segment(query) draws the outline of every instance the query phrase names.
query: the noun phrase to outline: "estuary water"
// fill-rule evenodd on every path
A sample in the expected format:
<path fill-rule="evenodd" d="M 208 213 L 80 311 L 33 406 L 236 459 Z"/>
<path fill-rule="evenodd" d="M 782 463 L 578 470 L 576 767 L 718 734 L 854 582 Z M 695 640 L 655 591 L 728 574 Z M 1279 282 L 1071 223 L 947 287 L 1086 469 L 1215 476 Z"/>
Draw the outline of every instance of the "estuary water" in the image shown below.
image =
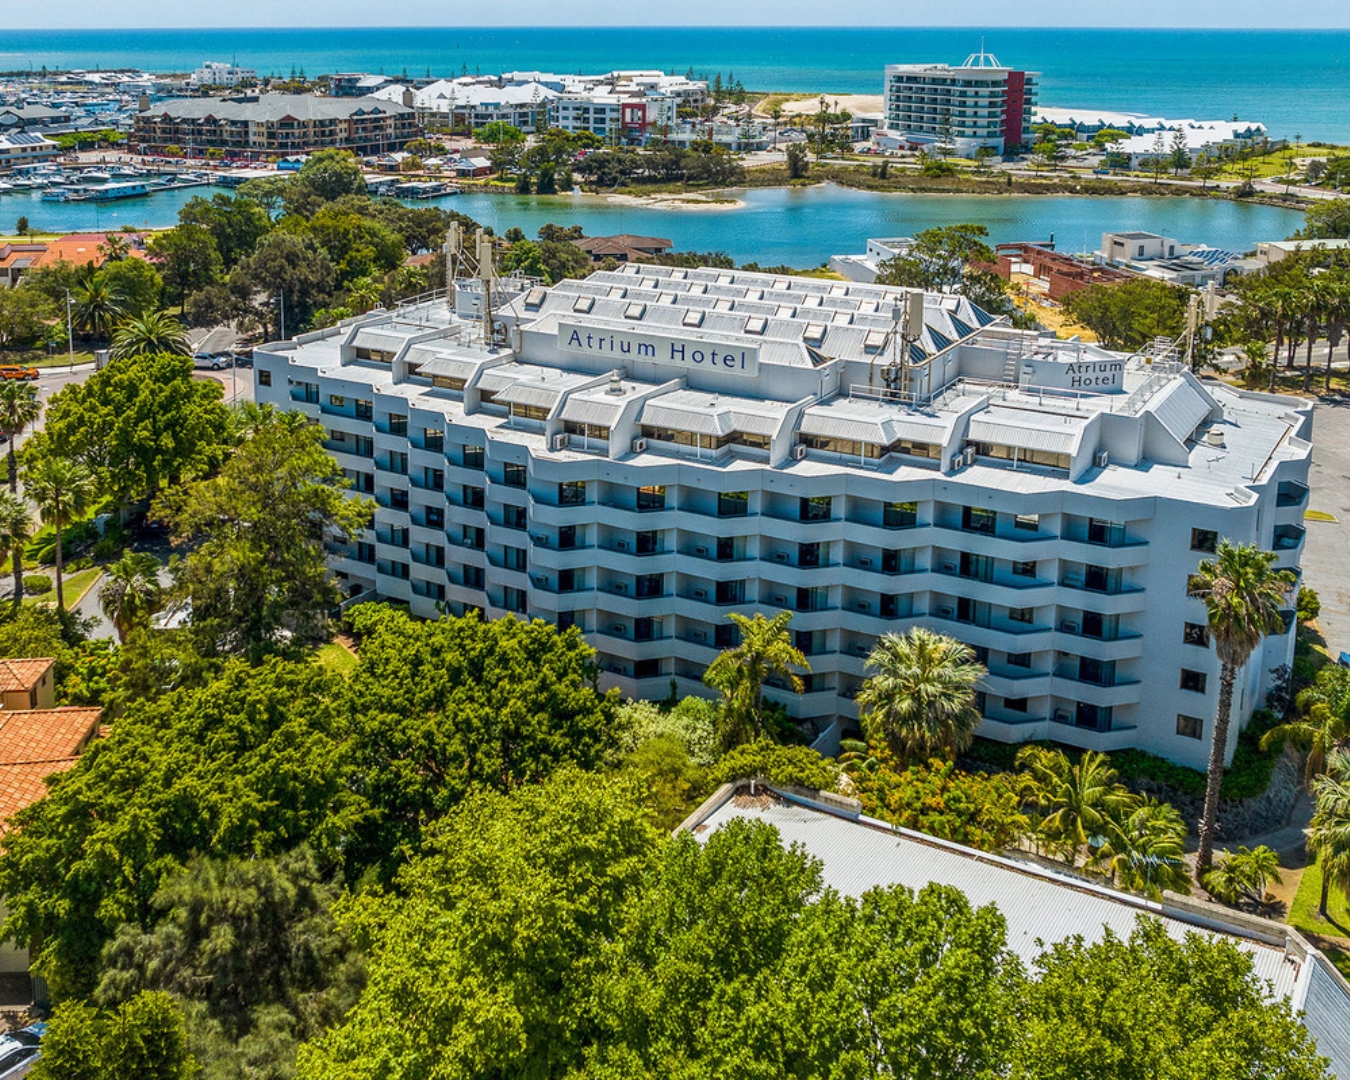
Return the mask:
<path fill-rule="evenodd" d="M 733 208 L 717 205 L 697 208 L 639 205 L 591 196 L 526 197 L 482 194 L 451 196 L 434 202 L 465 214 L 500 233 L 515 225 L 532 237 L 542 224 L 582 225 L 589 236 L 627 232 L 670 239 L 678 251 L 725 252 L 738 263 L 782 264 L 802 269 L 820 265 L 833 254 L 862 252 L 867 238 L 905 236 L 932 227 L 970 222 L 986 225 L 992 242 L 1054 239 L 1059 250 L 1079 251 L 1095 249 L 1105 231 L 1142 230 L 1239 252 L 1252 249 L 1257 241 L 1285 238 L 1301 225 L 1301 214 L 1284 208 L 1184 197 L 989 196 L 886 194 L 823 185 L 807 188 L 727 191 L 743 205 Z M 49 202 L 28 194 L 0 195 L 0 233 L 9 231 L 20 214 L 28 217 L 33 230 L 65 233 L 113 229 L 118 227 L 159 228 L 175 225 L 177 211 L 188 199 L 221 189 L 193 188 L 163 192 L 115 204 Z"/>

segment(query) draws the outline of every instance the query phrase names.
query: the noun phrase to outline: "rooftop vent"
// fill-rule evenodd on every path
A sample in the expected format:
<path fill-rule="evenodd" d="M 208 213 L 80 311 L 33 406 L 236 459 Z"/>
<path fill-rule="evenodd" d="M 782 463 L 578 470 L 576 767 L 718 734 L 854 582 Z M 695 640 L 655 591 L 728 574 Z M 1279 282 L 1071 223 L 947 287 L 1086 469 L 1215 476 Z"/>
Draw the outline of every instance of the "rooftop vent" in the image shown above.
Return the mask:
<path fill-rule="evenodd" d="M 625 390 L 621 373 L 616 371 L 611 373 L 606 392 L 612 395 L 623 395 Z"/>
<path fill-rule="evenodd" d="M 1227 445 L 1222 429 L 1212 428 L 1204 433 L 1204 441 L 1206 445 L 1218 448 L 1223 448 Z"/>

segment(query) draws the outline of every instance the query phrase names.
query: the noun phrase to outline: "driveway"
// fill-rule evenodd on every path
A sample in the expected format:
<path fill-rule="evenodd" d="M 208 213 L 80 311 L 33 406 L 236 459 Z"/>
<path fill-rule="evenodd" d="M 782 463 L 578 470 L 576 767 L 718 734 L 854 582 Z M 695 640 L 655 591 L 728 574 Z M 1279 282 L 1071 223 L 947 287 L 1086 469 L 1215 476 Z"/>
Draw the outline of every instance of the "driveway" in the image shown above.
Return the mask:
<path fill-rule="evenodd" d="M 1307 535 L 1302 561 L 1305 583 L 1317 591 L 1322 604 L 1318 622 L 1333 659 L 1341 650 L 1350 651 L 1350 399 L 1320 401 L 1314 414 L 1313 433 L 1314 449 L 1310 475 L 1311 493 L 1308 508 L 1336 515 L 1336 522 L 1306 521 Z"/>

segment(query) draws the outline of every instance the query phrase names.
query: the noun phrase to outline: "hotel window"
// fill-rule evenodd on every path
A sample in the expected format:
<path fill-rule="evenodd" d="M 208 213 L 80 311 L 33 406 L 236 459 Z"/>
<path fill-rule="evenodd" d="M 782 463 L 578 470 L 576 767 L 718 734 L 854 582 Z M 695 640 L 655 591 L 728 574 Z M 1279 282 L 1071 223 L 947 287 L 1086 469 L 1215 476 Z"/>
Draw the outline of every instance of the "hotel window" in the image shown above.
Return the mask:
<path fill-rule="evenodd" d="M 504 563 L 507 569 L 519 571 L 527 571 L 527 554 L 525 549 L 511 546 L 503 546 Z"/>
<path fill-rule="evenodd" d="M 733 623 L 728 622 L 714 626 L 714 647 L 721 649 L 731 648 L 739 644 L 739 628 Z"/>
<path fill-rule="evenodd" d="M 484 586 L 485 574 L 483 567 L 468 565 L 462 566 L 462 582 L 467 587 L 481 590 Z"/>
<path fill-rule="evenodd" d="M 503 525 L 514 530 L 522 531 L 527 528 L 527 509 L 523 506 L 508 505 L 503 507 Z"/>
<path fill-rule="evenodd" d="M 462 485 L 462 506 L 473 509 L 483 509 L 485 501 L 485 493 L 482 487 L 467 485 Z"/>
<path fill-rule="evenodd" d="M 427 527 L 436 528 L 443 528 L 445 521 L 444 509 L 440 507 L 429 507 L 425 509 L 425 523 Z"/>
<path fill-rule="evenodd" d="M 445 389 L 453 391 L 463 391 L 466 384 L 466 379 L 439 375 L 433 375 L 431 380 L 434 388 Z"/>
<path fill-rule="evenodd" d="M 346 404 L 346 399 L 343 395 L 329 394 L 329 405 L 336 408 L 344 408 Z"/>
<path fill-rule="evenodd" d="M 662 485 L 650 485 L 638 487 L 636 495 L 636 509 L 640 511 L 663 510 L 666 506 L 666 487 Z"/>
<path fill-rule="evenodd" d="M 877 460 L 890 448 L 884 448 L 877 444 L 808 434 L 799 436 L 799 443 L 811 449 L 850 457 Z"/>
<path fill-rule="evenodd" d="M 1006 656 L 1006 661 L 1009 666 L 1023 668 L 1031 668 L 1031 653 L 1008 653 Z"/>
<path fill-rule="evenodd" d="M 430 451 L 439 452 L 443 451 L 444 447 L 444 433 L 441 429 L 426 428 L 423 433 L 423 449 Z"/>
<path fill-rule="evenodd" d="M 439 491 L 444 489 L 444 474 L 443 470 L 424 467 L 424 474 L 423 481 L 426 488 Z"/>
<path fill-rule="evenodd" d="M 832 508 L 832 496 L 817 496 L 815 497 L 801 497 L 799 501 L 799 521 L 826 521 L 830 519 Z"/>
<path fill-rule="evenodd" d="M 503 467 L 503 483 L 507 486 L 522 488 L 526 487 L 527 480 L 526 465 L 506 462 Z"/>
<path fill-rule="evenodd" d="M 401 436 L 407 436 L 407 416 L 403 414 L 389 414 L 388 419 L 388 433 L 392 435 Z"/>
<path fill-rule="evenodd" d="M 1004 708 L 1009 712 L 1026 713 L 1028 710 L 1028 699 L 1024 697 L 1022 698 L 1010 698 L 1004 697 L 1003 702 Z"/>
<path fill-rule="evenodd" d="M 1210 530 L 1192 528 L 1191 533 L 1191 550 L 1203 552 L 1212 554 L 1216 552 L 1218 539 L 1217 532 Z"/>
<path fill-rule="evenodd" d="M 484 447 L 465 444 L 462 448 L 462 456 L 461 460 L 463 467 L 476 470 L 484 470 Z"/>
<path fill-rule="evenodd" d="M 1188 623 L 1184 624 L 1183 640 L 1185 644 L 1208 648 L 1209 644 L 1209 634 L 1208 627 L 1203 624 Z"/>
<path fill-rule="evenodd" d="M 564 432 L 570 436 L 574 436 L 604 441 L 608 441 L 610 437 L 610 431 L 608 427 L 571 421 L 564 421 Z"/>
<path fill-rule="evenodd" d="M 561 593 L 572 592 L 577 590 L 578 573 L 575 569 L 569 568 L 563 568 L 558 571 L 558 591 Z"/>
<path fill-rule="evenodd" d="M 525 590 L 514 587 L 506 587 L 503 594 L 503 606 L 508 610 L 520 614 L 527 614 L 527 595 Z"/>
<path fill-rule="evenodd" d="M 367 347 L 357 346 L 355 350 L 356 359 L 384 363 L 391 363 L 396 353 L 386 350 L 372 349 Z"/>
<path fill-rule="evenodd" d="M 715 586 L 715 602 L 720 605 L 744 603 L 745 587 L 744 580 L 717 582 Z"/>
<path fill-rule="evenodd" d="M 557 537 L 558 548 L 561 550 L 569 550 L 577 547 L 577 527 L 574 525 L 559 526 Z"/>
<path fill-rule="evenodd" d="M 269 370 L 261 369 L 258 372 L 258 379 L 259 385 L 268 387 L 272 386 L 272 374 Z"/>
<path fill-rule="evenodd" d="M 408 511 L 409 507 L 408 491 L 399 489 L 391 489 L 389 497 L 390 503 L 390 507 L 395 510 L 402 511 Z"/>
<path fill-rule="evenodd" d="M 544 421 L 548 419 L 551 409 L 547 407 L 516 403 L 512 403 L 510 407 L 511 415 L 516 418 L 520 418 L 539 421 Z"/>
<path fill-rule="evenodd" d="M 997 515 L 995 511 L 979 507 L 965 506 L 962 511 L 962 530 L 989 535 L 994 534 L 996 527 Z"/>
<path fill-rule="evenodd" d="M 355 401 L 355 418 L 362 420 L 371 420 L 373 417 L 373 402 L 368 400 L 361 400 L 359 399 Z"/>
<path fill-rule="evenodd" d="M 1177 714 L 1176 733 L 1180 736 L 1197 740 L 1202 738 L 1204 726 L 1203 719 L 1182 714 Z"/>
<path fill-rule="evenodd" d="M 894 502 L 885 504 L 883 508 L 883 526 L 887 528 L 914 528 L 917 524 L 917 502 Z"/>
<path fill-rule="evenodd" d="M 1009 608 L 1008 617 L 1010 621 L 1020 623 L 1031 624 L 1034 620 L 1034 608 L 1028 607 L 1020 608 Z"/>
<path fill-rule="evenodd" d="M 660 574 L 641 575 L 636 578 L 635 585 L 635 593 L 638 598 L 650 598 L 659 597 L 664 594 L 664 575 Z"/>
<path fill-rule="evenodd" d="M 1207 674 L 1189 669 L 1181 669 L 1180 678 L 1180 689 L 1205 694 L 1207 687 Z"/>
<path fill-rule="evenodd" d="M 356 560 L 365 563 L 374 563 L 376 557 L 374 544 L 364 541 L 357 542 Z"/>
<path fill-rule="evenodd" d="M 717 512 L 719 517 L 742 517 L 748 515 L 748 491 L 734 491 L 736 492 L 718 492 Z"/>
<path fill-rule="evenodd" d="M 558 483 L 558 499 L 559 505 L 566 506 L 583 505 L 586 501 L 586 483 L 582 481 L 568 481 Z"/>
<path fill-rule="evenodd" d="M 1035 561 L 1014 561 L 1011 568 L 1013 576 L 1018 576 L 1032 578 L 1036 577 L 1036 567 L 1037 565 Z"/>
<path fill-rule="evenodd" d="M 481 527 L 466 525 L 462 527 L 462 540 L 463 546 L 478 550 L 482 550 L 484 545 L 484 539 L 485 531 Z"/>
<path fill-rule="evenodd" d="M 389 451 L 388 464 L 389 471 L 402 475 L 406 475 L 408 470 L 408 456 L 405 452 L 395 451 Z"/>
<path fill-rule="evenodd" d="M 1018 514 L 1014 516 L 1014 528 L 1020 530 L 1038 532 L 1040 527 L 1040 516 L 1037 514 Z"/>

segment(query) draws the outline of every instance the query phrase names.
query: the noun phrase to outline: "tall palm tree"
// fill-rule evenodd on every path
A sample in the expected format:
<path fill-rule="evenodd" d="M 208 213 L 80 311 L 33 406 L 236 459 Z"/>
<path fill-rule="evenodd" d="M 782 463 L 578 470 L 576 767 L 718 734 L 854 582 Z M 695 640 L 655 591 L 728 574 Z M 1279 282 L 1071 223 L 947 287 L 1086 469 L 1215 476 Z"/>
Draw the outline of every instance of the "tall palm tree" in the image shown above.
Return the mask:
<path fill-rule="evenodd" d="M 1314 813 L 1306 832 L 1308 843 L 1317 853 L 1322 881 L 1318 912 L 1323 919 L 1329 919 L 1328 906 L 1330 885 L 1335 884 L 1345 895 L 1350 896 L 1350 755 L 1339 753 L 1330 762 L 1326 773 L 1314 780 Z"/>
<path fill-rule="evenodd" d="M 1140 806 L 1140 800 L 1117 782 L 1117 774 L 1103 754 L 1086 750 L 1075 765 L 1062 751 L 1032 745 L 1019 750 L 1016 760 L 1018 767 L 1027 773 L 1023 781 L 1023 796 L 1044 811 L 1038 830 L 1052 845 L 1060 849 L 1066 862 L 1073 864 L 1084 847 L 1094 852 L 1109 842 L 1114 823 L 1133 813 Z"/>
<path fill-rule="evenodd" d="M 757 612 L 752 618 L 734 612 L 728 616 L 741 632 L 739 644 L 720 653 L 706 669 L 704 675 L 705 684 L 723 694 L 721 714 L 723 744 L 729 748 L 763 735 L 763 685 L 769 677 L 776 675 L 786 680 L 796 693 L 801 693 L 804 685 L 796 670 L 810 671 L 804 654 L 793 645 L 788 629 L 793 614 L 788 611 L 781 611 L 769 620 Z"/>
<path fill-rule="evenodd" d="M 1308 751 L 1305 767 L 1305 781 L 1311 787 L 1313 779 L 1324 771 L 1331 756 L 1339 750 L 1350 750 L 1350 721 L 1323 701 L 1310 704 L 1305 717 L 1281 724 L 1269 730 L 1262 738 L 1260 744 L 1262 750 L 1266 751 L 1277 744 L 1286 741 L 1301 749 Z"/>
<path fill-rule="evenodd" d="M 37 396 L 37 390 L 31 383 L 14 380 L 0 381 L 0 427 L 7 439 L 7 451 L 10 492 L 17 492 L 18 471 L 17 466 L 16 439 L 26 427 L 35 422 L 41 414 L 42 405 Z"/>
<path fill-rule="evenodd" d="M 976 705 L 976 688 L 987 672 L 970 647 L 954 639 L 919 626 L 904 634 L 883 634 L 865 664 L 876 672 L 860 688 L 857 698 L 864 732 L 871 742 L 886 744 L 901 760 L 921 763 L 934 756 L 953 757 L 969 747 L 982 718 Z"/>
<path fill-rule="evenodd" d="M 12 559 L 12 573 L 14 581 L 14 607 L 17 613 L 22 601 L 23 589 L 23 554 L 25 546 L 32 536 L 33 528 L 30 511 L 25 501 L 13 493 L 0 491 L 0 551 L 8 551 Z"/>
<path fill-rule="evenodd" d="M 1187 595 L 1204 602 L 1210 639 L 1220 662 L 1220 687 L 1210 746 L 1207 785 L 1196 866 L 1198 882 L 1212 864 L 1220 788 L 1222 783 L 1235 682 L 1238 674 L 1265 637 L 1282 629 L 1281 611 L 1295 582 L 1292 573 L 1274 569 L 1276 555 L 1252 545 L 1236 545 L 1224 540 L 1219 543 L 1214 559 L 1202 561 L 1196 572 L 1188 578 Z"/>
<path fill-rule="evenodd" d="M 83 279 L 76 287 L 73 294 L 74 305 L 73 314 L 77 327 L 88 336 L 101 339 L 108 338 L 124 312 L 126 298 L 103 271 L 95 271 Z"/>
<path fill-rule="evenodd" d="M 63 587 L 63 528 L 88 509 L 95 490 L 94 478 L 87 466 L 71 459 L 51 457 L 42 459 L 30 471 L 26 486 L 29 495 L 37 505 L 43 521 L 54 526 L 56 531 L 55 556 L 55 577 L 58 611 L 65 611 Z"/>
<path fill-rule="evenodd" d="M 159 579 L 159 561 L 149 553 L 127 551 L 118 561 L 107 568 L 100 598 L 101 611 L 113 624 L 120 643 L 124 644 L 131 630 L 148 623 L 151 616 L 161 609 L 162 589 Z"/>
<path fill-rule="evenodd" d="M 113 335 L 110 353 L 113 359 L 165 353 L 187 355 L 190 351 L 184 329 L 176 319 L 161 311 L 128 318 L 119 324 Z"/>

